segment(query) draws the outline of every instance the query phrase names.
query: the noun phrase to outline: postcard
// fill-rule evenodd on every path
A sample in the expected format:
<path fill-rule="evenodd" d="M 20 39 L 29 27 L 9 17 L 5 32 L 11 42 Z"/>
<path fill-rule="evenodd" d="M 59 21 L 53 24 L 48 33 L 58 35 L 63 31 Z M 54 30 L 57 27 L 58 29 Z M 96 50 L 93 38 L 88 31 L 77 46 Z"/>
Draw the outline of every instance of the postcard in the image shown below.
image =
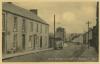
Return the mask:
<path fill-rule="evenodd" d="M 99 1 L 56 1 L 47 1 L 43 0 L 45 1 L 3 1 L 2 4 L 2 33 L 2 61 L 3 63 L 10 62 L 33 62 L 58 62 L 56 63 L 63 62 L 87 62 L 99 62 Z"/>

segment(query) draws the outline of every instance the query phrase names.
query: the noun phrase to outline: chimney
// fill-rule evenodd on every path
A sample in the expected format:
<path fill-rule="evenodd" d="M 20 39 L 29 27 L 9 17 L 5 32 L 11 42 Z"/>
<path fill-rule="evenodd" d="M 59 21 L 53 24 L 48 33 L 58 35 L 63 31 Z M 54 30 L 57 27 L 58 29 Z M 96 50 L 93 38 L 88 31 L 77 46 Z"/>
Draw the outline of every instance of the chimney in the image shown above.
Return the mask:
<path fill-rule="evenodd" d="M 7 2 L 8 4 L 12 4 L 12 2 Z"/>
<path fill-rule="evenodd" d="M 35 14 L 37 15 L 38 14 L 37 9 L 31 9 L 30 11 Z"/>

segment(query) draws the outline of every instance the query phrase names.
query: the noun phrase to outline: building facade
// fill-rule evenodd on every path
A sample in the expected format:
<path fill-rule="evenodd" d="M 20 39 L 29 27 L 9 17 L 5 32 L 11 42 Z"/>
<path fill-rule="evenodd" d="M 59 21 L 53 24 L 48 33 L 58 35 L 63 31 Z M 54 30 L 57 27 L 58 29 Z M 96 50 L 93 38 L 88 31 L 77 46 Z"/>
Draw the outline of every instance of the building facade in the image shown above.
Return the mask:
<path fill-rule="evenodd" d="M 97 0 L 96 7 L 96 25 L 92 27 L 94 28 L 89 31 L 90 32 L 84 33 L 84 41 L 86 45 L 87 41 L 89 41 L 89 45 L 93 46 L 96 50 L 98 54 L 99 50 L 99 2 Z M 89 37 L 88 35 L 89 33 Z"/>
<path fill-rule="evenodd" d="M 55 32 L 57 38 L 61 38 L 65 43 L 66 39 L 66 33 L 64 28 L 60 27 L 59 26 L 56 30 L 56 34 Z"/>
<path fill-rule="evenodd" d="M 82 44 L 83 44 L 83 34 L 81 34 L 79 35 L 73 39 L 72 40 L 73 43 Z"/>
<path fill-rule="evenodd" d="M 53 48 L 54 46 L 54 41 L 55 43 L 54 38 L 54 33 L 49 33 L 49 48 Z"/>
<path fill-rule="evenodd" d="M 30 11 L 20 7 L 16 6 L 15 4 L 6 2 L 7 3 L 3 3 L 2 12 L 2 53 L 4 54 L 8 54 L 12 52 L 12 51 L 16 53 L 16 52 L 27 51 L 31 51 L 39 49 L 44 49 L 48 48 L 48 39 L 49 41 L 48 37 L 49 27 L 48 23 L 47 23 L 37 15 L 37 11 L 36 9 L 34 13 L 34 9 Z"/>

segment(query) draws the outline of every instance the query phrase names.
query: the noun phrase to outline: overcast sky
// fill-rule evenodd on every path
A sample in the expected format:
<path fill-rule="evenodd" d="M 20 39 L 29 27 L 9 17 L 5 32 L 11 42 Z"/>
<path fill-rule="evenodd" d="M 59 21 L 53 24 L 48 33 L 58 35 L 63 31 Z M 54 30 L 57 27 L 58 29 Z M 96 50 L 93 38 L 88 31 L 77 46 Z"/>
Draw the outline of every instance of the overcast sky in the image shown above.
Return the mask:
<path fill-rule="evenodd" d="M 90 27 L 93 27 L 96 23 L 96 19 L 95 21 L 96 15 L 96 2 L 15 2 L 15 4 L 19 6 L 29 10 L 30 9 L 38 9 L 38 16 L 39 16 L 43 19 L 48 23 L 50 24 L 50 32 L 53 32 L 53 21 L 54 23 L 53 19 L 54 20 L 53 16 L 55 13 L 56 17 L 56 27 L 61 26 L 65 28 L 67 33 L 77 33 L 86 32 L 87 30 L 87 21 L 90 21 L 91 22 Z"/>

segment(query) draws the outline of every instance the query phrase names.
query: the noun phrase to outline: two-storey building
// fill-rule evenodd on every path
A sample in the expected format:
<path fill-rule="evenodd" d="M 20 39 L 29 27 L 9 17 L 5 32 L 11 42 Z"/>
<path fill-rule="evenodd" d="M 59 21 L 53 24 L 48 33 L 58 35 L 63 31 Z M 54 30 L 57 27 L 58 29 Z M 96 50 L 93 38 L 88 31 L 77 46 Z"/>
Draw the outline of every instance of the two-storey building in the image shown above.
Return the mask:
<path fill-rule="evenodd" d="M 29 10 L 22 8 L 10 2 L 4 2 L 2 5 L 2 50 L 3 54 L 7 54 L 12 52 L 12 51 L 16 53 L 17 52 L 27 51 L 31 51 L 39 49 L 44 49 L 48 48 L 48 37 L 49 27 L 48 23 L 47 23 L 36 14 L 38 14 L 36 9 L 33 9 L 29 11 Z"/>

